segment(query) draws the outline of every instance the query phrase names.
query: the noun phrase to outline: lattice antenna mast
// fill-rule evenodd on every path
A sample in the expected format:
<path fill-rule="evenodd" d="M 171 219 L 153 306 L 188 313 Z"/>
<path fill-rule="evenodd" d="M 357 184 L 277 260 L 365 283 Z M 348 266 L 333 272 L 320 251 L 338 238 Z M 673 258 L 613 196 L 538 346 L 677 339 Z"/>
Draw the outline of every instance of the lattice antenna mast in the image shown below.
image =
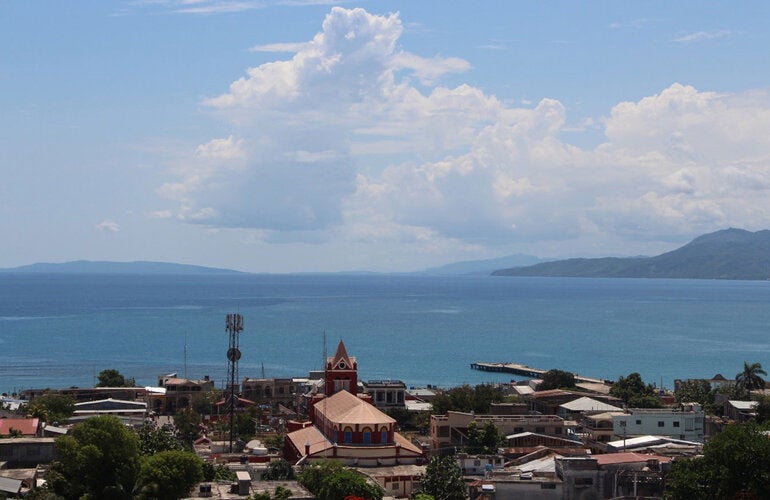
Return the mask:
<path fill-rule="evenodd" d="M 235 410 L 237 403 L 236 381 L 238 376 L 238 362 L 241 356 L 241 352 L 239 349 L 239 334 L 243 329 L 243 320 L 241 314 L 228 314 L 226 317 L 226 331 L 229 335 L 229 347 L 227 352 L 228 364 L 228 379 L 229 389 L 226 396 L 227 402 L 226 406 L 229 411 L 230 425 L 229 453 L 233 453 L 233 446 L 235 426 Z"/>

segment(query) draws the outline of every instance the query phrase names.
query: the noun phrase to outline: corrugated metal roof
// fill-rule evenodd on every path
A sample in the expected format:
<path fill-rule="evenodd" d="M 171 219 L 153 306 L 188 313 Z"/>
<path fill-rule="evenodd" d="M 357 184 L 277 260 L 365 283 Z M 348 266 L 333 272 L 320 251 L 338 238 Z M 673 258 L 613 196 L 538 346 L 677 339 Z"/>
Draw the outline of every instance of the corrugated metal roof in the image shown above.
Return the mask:
<path fill-rule="evenodd" d="M 587 397 L 582 397 L 559 406 L 573 412 L 596 411 L 602 412 L 613 411 L 622 411 L 622 409 L 606 403 Z"/>
<path fill-rule="evenodd" d="M 20 480 L 0 476 L 0 492 L 10 493 L 16 495 L 18 495 L 21 489 L 22 481 Z"/>

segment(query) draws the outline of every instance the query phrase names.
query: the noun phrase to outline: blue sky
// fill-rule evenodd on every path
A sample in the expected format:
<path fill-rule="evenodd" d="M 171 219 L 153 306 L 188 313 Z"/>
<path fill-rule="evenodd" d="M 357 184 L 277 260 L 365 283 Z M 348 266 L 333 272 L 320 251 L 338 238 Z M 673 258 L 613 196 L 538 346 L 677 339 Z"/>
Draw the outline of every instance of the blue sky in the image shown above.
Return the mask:
<path fill-rule="evenodd" d="M 160 260 L 264 272 L 360 270 L 409 271 L 456 261 L 525 253 L 546 257 L 656 254 L 676 247 L 705 232 L 731 227 L 770 229 L 770 78 L 770 6 L 765 2 L 471 2 L 407 1 L 359 2 L 213 0 L 39 1 L 0 1 L 0 232 L 4 241 L 0 267 L 74 260 Z"/>

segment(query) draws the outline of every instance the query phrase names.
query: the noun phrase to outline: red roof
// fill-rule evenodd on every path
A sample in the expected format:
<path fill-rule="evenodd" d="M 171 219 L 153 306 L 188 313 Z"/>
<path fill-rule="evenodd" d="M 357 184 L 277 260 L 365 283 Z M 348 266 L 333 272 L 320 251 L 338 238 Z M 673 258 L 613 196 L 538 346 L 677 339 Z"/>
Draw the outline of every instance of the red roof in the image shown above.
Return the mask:
<path fill-rule="evenodd" d="M 0 420 L 0 435 L 10 435 L 10 430 L 12 429 L 20 431 L 25 436 L 36 436 L 39 423 L 39 418 L 5 418 Z"/>

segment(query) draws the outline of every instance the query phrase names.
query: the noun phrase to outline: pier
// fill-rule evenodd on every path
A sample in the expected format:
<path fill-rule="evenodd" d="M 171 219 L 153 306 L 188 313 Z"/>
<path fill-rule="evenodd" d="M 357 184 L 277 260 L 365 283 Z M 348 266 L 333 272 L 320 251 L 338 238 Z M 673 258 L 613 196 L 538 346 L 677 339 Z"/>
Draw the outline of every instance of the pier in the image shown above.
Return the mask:
<path fill-rule="evenodd" d="M 533 368 L 523 364 L 511 363 L 499 363 L 475 362 L 470 365 L 472 369 L 483 371 L 509 373 L 526 377 L 541 378 L 548 370 Z M 604 384 L 608 382 L 601 379 L 586 377 L 574 374 L 576 382 L 583 383 L 591 383 Z"/>

